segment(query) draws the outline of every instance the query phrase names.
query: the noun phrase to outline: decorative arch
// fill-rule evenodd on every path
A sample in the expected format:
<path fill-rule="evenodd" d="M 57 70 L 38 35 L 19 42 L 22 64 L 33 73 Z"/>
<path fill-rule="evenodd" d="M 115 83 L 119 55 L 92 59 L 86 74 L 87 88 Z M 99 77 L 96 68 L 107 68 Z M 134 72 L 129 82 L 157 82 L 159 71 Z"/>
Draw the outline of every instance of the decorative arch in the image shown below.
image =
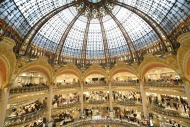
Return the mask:
<path fill-rule="evenodd" d="M 190 47 L 189 49 L 190 45 L 190 32 L 183 34 L 182 35 L 178 37 L 177 41 L 181 44 L 179 49 L 178 50 L 177 55 L 178 67 L 180 68 L 182 75 L 183 76 L 189 80 L 190 82 Z"/>
<path fill-rule="evenodd" d="M 64 67 L 60 69 L 56 72 L 55 77 L 55 78 L 63 74 L 72 74 L 79 78 L 80 82 L 81 81 L 81 77 L 80 70 L 76 67 L 74 68 Z"/>
<path fill-rule="evenodd" d="M 186 71 L 187 69 L 186 73 L 189 77 L 190 75 L 190 53 L 189 53 L 185 63 L 186 63 L 185 68 Z"/>
<path fill-rule="evenodd" d="M 186 79 L 187 78 L 190 82 L 190 49 L 184 54 L 184 58 L 181 58 L 181 61 L 179 61 L 179 65 L 181 68 L 182 73 Z M 180 65 L 181 62 L 181 67 Z"/>
<path fill-rule="evenodd" d="M 169 68 L 170 68 L 174 70 L 176 72 L 178 72 L 177 70 L 179 69 L 177 68 L 176 67 L 177 61 L 173 58 L 170 57 L 169 59 L 166 55 L 165 59 L 158 58 L 153 56 L 152 54 L 148 54 L 147 57 L 146 55 L 143 61 L 140 65 L 139 67 L 140 75 L 140 79 L 142 80 L 147 72 L 152 69 L 157 67 L 166 68 L 164 67 Z M 172 63 L 174 64 L 171 64 Z"/>
<path fill-rule="evenodd" d="M 0 87 L 4 88 L 5 86 L 7 87 L 11 84 L 11 80 L 15 70 L 16 60 L 16 58 L 14 52 L 12 51 L 14 46 L 15 46 L 15 42 L 11 39 L 6 37 L 1 38 L 3 39 L 0 44 L 0 70 L 2 74 L 2 76 L 3 86 Z"/>
<path fill-rule="evenodd" d="M 0 57 L 0 77 L 2 81 L 1 83 L 3 84 L 0 84 L 0 88 L 3 88 L 7 83 L 8 85 L 9 77 L 9 67 L 10 69 L 8 61 L 4 58 L 1 56 Z"/>
<path fill-rule="evenodd" d="M 106 71 L 103 69 L 98 65 L 92 65 L 90 68 L 85 71 L 83 77 L 84 79 L 90 75 L 93 74 L 100 74 L 104 76 L 105 76 L 106 80 L 108 76 Z"/>
<path fill-rule="evenodd" d="M 52 81 L 53 71 L 51 66 L 46 62 L 48 61 L 39 60 L 37 61 L 35 61 L 28 63 L 21 68 L 16 74 L 16 77 L 18 77 L 18 75 L 24 72 L 33 71 L 37 71 L 43 73 L 47 78 L 47 80 L 50 84 Z"/>
<path fill-rule="evenodd" d="M 121 66 L 123 65 L 119 65 L 115 66 L 115 67 L 111 69 L 110 74 L 110 78 L 112 79 L 114 75 L 115 75 L 121 72 L 128 72 L 137 76 L 138 76 L 138 75 L 135 69 L 134 68 L 127 65 Z"/>

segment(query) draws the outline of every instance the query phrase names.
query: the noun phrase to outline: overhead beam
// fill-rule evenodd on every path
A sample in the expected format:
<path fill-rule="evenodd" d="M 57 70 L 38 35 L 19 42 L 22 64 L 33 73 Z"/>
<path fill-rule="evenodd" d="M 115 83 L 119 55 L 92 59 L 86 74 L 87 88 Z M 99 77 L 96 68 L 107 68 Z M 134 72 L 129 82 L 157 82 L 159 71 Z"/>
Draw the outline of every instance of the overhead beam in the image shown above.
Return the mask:
<path fill-rule="evenodd" d="M 104 51 L 106 64 L 110 63 L 110 56 L 109 52 L 108 43 L 105 30 L 102 20 L 102 17 L 99 16 L 99 18 L 101 29 L 102 37 L 103 39 Z"/>
<path fill-rule="evenodd" d="M 60 7 L 50 12 L 44 16 L 37 22 L 35 24 L 29 31 L 25 37 L 24 41 L 21 46 L 19 50 L 19 54 L 22 55 L 26 55 L 28 48 L 29 50 L 29 46 L 30 46 L 33 39 L 36 35 L 37 33 L 47 21 L 49 21 L 53 16 L 66 9 L 77 4 L 79 2 L 74 2 L 67 4 Z"/>
<path fill-rule="evenodd" d="M 84 36 L 82 47 L 82 51 L 81 56 L 83 62 L 82 62 L 85 67 L 86 61 L 85 63 L 86 59 L 86 55 L 87 45 L 88 35 L 90 23 L 91 18 L 89 15 L 88 18 L 85 31 Z"/>
<path fill-rule="evenodd" d="M 58 63 L 59 63 L 61 55 L 61 53 L 63 49 L 63 47 L 65 43 L 65 41 L 70 31 L 74 24 L 77 20 L 82 14 L 84 10 L 83 8 L 82 12 L 81 10 L 70 23 L 64 32 L 64 33 L 61 38 L 56 49 L 56 53 L 55 51 L 56 54 L 54 55 L 58 56 Z"/>
<path fill-rule="evenodd" d="M 162 44 L 162 46 L 164 49 L 165 50 L 168 52 L 174 51 L 173 50 L 173 48 L 171 43 L 168 38 L 166 33 L 160 25 L 149 16 L 142 11 L 136 8 L 131 6 L 124 3 L 123 3 L 116 1 L 110 1 L 110 2 L 125 8 L 129 10 L 134 13 L 140 17 L 153 29 L 160 39 Z M 169 42 L 171 47 L 171 49 L 168 48 L 170 48 L 168 45 L 167 47 L 167 42 Z"/>
<path fill-rule="evenodd" d="M 130 52 L 131 56 L 131 57 L 134 63 L 135 62 L 139 60 L 137 59 L 139 59 L 135 48 L 128 34 L 123 26 L 120 22 L 112 13 L 106 6 L 107 5 L 104 5 L 105 9 L 108 13 L 113 19 L 121 31 L 124 37 Z"/>

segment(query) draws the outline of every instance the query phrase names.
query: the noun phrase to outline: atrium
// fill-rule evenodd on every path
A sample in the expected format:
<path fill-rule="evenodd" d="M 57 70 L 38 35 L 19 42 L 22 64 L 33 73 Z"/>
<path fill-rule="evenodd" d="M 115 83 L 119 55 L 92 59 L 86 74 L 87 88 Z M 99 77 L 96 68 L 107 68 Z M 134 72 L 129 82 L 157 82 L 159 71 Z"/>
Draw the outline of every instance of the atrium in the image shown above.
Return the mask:
<path fill-rule="evenodd" d="M 190 127 L 190 0 L 1 0 L 0 3 L 0 127 L 151 127 Z"/>

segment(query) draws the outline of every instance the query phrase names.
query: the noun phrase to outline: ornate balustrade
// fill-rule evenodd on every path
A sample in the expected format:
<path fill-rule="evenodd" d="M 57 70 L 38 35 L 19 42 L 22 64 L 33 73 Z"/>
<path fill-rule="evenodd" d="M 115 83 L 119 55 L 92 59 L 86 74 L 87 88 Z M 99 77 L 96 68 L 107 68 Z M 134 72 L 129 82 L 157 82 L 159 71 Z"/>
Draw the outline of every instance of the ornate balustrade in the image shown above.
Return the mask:
<path fill-rule="evenodd" d="M 64 109 L 74 107 L 81 104 L 79 103 L 81 102 L 77 101 L 75 102 L 61 105 L 56 106 L 58 107 L 52 107 L 55 109 Z"/>
<path fill-rule="evenodd" d="M 30 92 L 34 92 L 48 90 L 48 87 L 47 86 L 43 86 L 35 87 L 31 86 L 33 87 L 26 87 L 14 88 L 10 90 L 10 94 L 17 94 Z"/>
<path fill-rule="evenodd" d="M 78 84 L 73 84 L 69 85 L 59 85 L 53 88 L 58 89 L 63 89 L 76 88 L 81 86 Z"/>
<path fill-rule="evenodd" d="M 167 116 L 180 117 L 186 119 L 190 119 L 187 117 L 185 117 L 181 115 L 178 111 L 172 110 L 168 110 L 165 108 L 157 107 L 159 106 L 155 105 L 151 104 L 153 105 L 149 105 L 149 107 L 151 110 L 160 114 L 167 115 Z"/>
<path fill-rule="evenodd" d="M 116 101 L 115 103 L 120 105 L 129 106 L 141 106 L 141 103 L 137 103 L 137 101 Z"/>
<path fill-rule="evenodd" d="M 89 100 L 91 101 L 85 103 L 90 104 L 102 104 L 107 102 L 109 101 L 103 100 Z"/>
<path fill-rule="evenodd" d="M 109 86 L 105 84 L 107 83 L 102 82 L 98 82 L 96 83 L 92 83 L 84 84 L 84 87 L 96 87 L 105 86 Z"/>
<path fill-rule="evenodd" d="M 86 120 L 82 120 L 76 121 L 72 123 L 70 123 L 66 125 L 62 125 L 61 127 L 81 127 L 90 126 L 103 125 L 101 124 L 106 125 L 116 125 L 118 127 L 136 127 L 140 126 L 136 124 L 138 123 L 127 122 L 129 121 L 122 119 L 121 120 L 119 119 L 95 119 L 97 120 L 93 119 L 84 119 Z"/>
<path fill-rule="evenodd" d="M 154 81 L 156 82 L 153 81 L 151 82 L 149 82 L 145 83 L 145 87 L 149 88 L 154 87 L 161 87 L 164 88 L 162 87 L 173 88 L 184 88 L 183 84 L 178 82 L 160 82 Z"/>
<path fill-rule="evenodd" d="M 7 117 L 5 121 L 5 127 L 10 127 L 26 123 L 30 121 L 32 121 L 38 119 L 44 114 L 45 110 L 44 106 L 43 108 L 42 106 L 38 111 L 34 112 L 24 115 L 13 117 Z"/>
<path fill-rule="evenodd" d="M 119 82 L 115 81 L 111 83 L 113 87 L 114 86 L 139 86 L 139 83 L 133 82 Z"/>

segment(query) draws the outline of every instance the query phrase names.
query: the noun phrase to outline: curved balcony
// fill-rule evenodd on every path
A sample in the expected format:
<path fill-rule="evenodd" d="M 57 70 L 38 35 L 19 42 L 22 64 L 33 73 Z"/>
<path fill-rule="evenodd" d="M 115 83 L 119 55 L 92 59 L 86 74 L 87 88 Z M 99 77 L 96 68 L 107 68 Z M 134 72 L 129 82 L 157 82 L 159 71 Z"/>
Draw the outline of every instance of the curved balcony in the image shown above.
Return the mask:
<path fill-rule="evenodd" d="M 132 86 L 133 87 L 134 86 L 139 87 L 139 83 L 135 82 L 125 82 L 115 81 L 111 83 L 113 87 L 114 86 Z"/>
<path fill-rule="evenodd" d="M 178 117 L 186 119 L 190 119 L 190 118 L 182 116 L 183 115 L 179 114 L 181 113 L 175 110 L 172 110 L 164 108 L 159 107 L 156 105 L 152 105 L 154 104 L 150 105 L 149 106 L 149 107 L 152 111 L 160 114 L 174 117 L 176 117 L 180 118 Z"/>
<path fill-rule="evenodd" d="M 121 119 L 122 120 L 118 119 L 95 119 L 97 120 L 93 119 L 84 119 L 86 120 L 81 120 L 71 123 L 70 123 L 66 125 L 62 125 L 61 127 L 82 127 L 95 125 L 94 126 L 105 124 L 106 125 L 113 125 L 111 126 L 116 125 L 118 127 L 136 127 L 140 126 L 136 123 L 128 122 L 127 120 Z"/>
<path fill-rule="evenodd" d="M 39 118 L 44 114 L 45 110 L 44 106 L 43 108 L 42 106 L 38 111 L 34 112 L 24 115 L 12 117 L 7 117 L 5 121 L 5 127 L 10 127 L 15 126 L 26 123 L 30 121 L 31 121 L 35 120 Z"/>
<path fill-rule="evenodd" d="M 78 101 L 75 102 L 66 104 L 56 105 L 58 106 L 53 106 L 53 109 L 63 109 L 70 108 L 80 105 L 80 102 Z"/>
<path fill-rule="evenodd" d="M 170 82 L 160 81 L 162 82 L 154 81 L 149 81 L 151 82 L 147 82 L 145 85 L 145 88 L 157 87 L 160 88 L 158 87 L 163 88 L 180 88 L 184 89 L 184 87 L 182 83 L 178 82 Z"/>
<path fill-rule="evenodd" d="M 30 92 L 35 92 L 48 90 L 48 87 L 46 86 L 41 86 L 35 87 L 37 86 L 34 86 L 30 87 L 23 87 L 10 89 L 10 94 L 13 94 L 11 95 L 16 94 L 20 94 Z"/>
<path fill-rule="evenodd" d="M 103 104 L 109 101 L 103 100 L 88 100 L 90 101 L 85 103 L 90 104 Z"/>
<path fill-rule="evenodd" d="M 59 85 L 53 88 L 58 89 L 65 89 L 76 88 L 80 87 L 80 84 L 69 84 L 71 85 L 67 84 L 68 85 Z"/>
<path fill-rule="evenodd" d="M 116 101 L 115 103 L 120 105 L 127 106 L 141 106 L 141 103 L 139 103 L 136 101 Z"/>
<path fill-rule="evenodd" d="M 105 84 L 107 83 L 106 82 L 100 81 L 92 83 L 86 83 L 85 82 L 84 87 L 96 87 L 109 86 Z"/>

